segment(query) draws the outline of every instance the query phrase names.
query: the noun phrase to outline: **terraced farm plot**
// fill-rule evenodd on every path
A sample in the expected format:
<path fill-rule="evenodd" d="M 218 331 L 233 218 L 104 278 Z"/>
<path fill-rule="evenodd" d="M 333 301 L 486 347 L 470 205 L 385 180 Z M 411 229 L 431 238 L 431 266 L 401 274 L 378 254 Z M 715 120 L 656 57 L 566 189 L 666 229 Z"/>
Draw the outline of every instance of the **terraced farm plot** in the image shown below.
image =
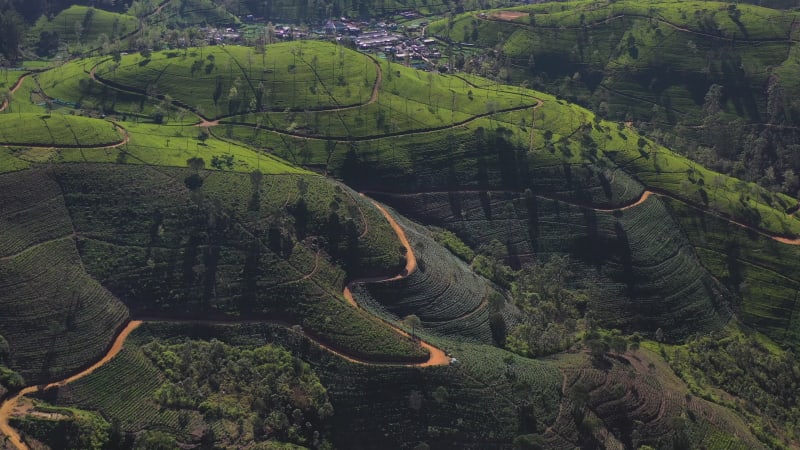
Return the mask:
<path fill-rule="evenodd" d="M 107 121 L 83 117 L 57 114 L 49 115 L 27 114 L 0 114 L 0 143 L 9 146 L 27 146 L 90 147 L 108 146 L 121 142 L 123 137 L 115 125 Z"/>
<path fill-rule="evenodd" d="M 15 256 L 0 260 L 0 306 L 4 312 L 0 320 L 0 334 L 6 337 L 11 349 L 9 366 L 21 374 L 29 384 L 62 377 L 90 363 L 103 353 L 129 315 L 125 306 L 85 272 L 72 239 L 60 239 L 44 243 Z"/>
<path fill-rule="evenodd" d="M 464 263 L 434 241 L 426 230 L 408 221 L 401 221 L 416 256 L 417 268 L 405 278 L 372 283 L 363 283 L 353 293 L 360 303 L 388 312 L 395 319 L 401 319 L 411 314 L 418 316 L 425 330 L 441 336 L 458 336 L 482 343 L 492 344 L 492 331 L 489 321 L 491 314 L 500 314 L 509 329 L 519 320 L 519 311 L 509 303 L 503 294 L 487 280 L 477 275 Z"/>
<path fill-rule="evenodd" d="M 369 60 L 374 64 L 379 65 L 382 76 L 373 97 L 360 107 L 317 111 L 313 107 L 293 114 L 275 112 L 268 114 L 245 114 L 228 118 L 223 122 L 256 124 L 268 130 L 286 131 L 296 135 L 305 135 L 342 140 L 374 138 L 387 135 L 401 135 L 406 133 L 437 129 L 462 123 L 476 117 L 500 111 L 537 105 L 538 99 L 529 92 L 504 86 L 476 87 L 457 77 L 415 70 L 402 65 Z M 359 91 L 373 88 L 373 86 L 358 87 Z"/>
<path fill-rule="evenodd" d="M 0 257 L 9 258 L 37 244 L 57 239 L 63 239 L 69 237 L 73 231 L 69 215 L 65 207 L 59 186 L 47 171 L 37 170 L 0 175 L 0 202 L 3 206 L 0 216 Z"/>
<path fill-rule="evenodd" d="M 615 212 L 594 210 L 538 197 L 522 198 L 510 192 L 467 192 L 456 192 L 402 195 L 382 195 L 383 199 L 414 219 L 444 227 L 452 231 L 473 248 L 480 249 L 494 241 L 505 252 L 499 256 L 516 268 L 532 260 L 546 259 L 549 254 L 569 254 L 578 260 L 576 271 L 599 292 L 590 305 L 593 317 L 604 322 L 607 327 L 652 332 L 662 327 L 665 334 L 675 339 L 685 336 L 693 329 L 717 329 L 728 319 L 723 299 L 731 296 L 702 268 L 689 242 L 681 235 L 678 227 L 660 201 L 652 196 L 639 206 Z"/>
<path fill-rule="evenodd" d="M 796 299 L 800 283 L 796 276 L 799 250 L 797 246 L 784 244 L 715 216 L 703 213 L 676 201 L 667 201 L 668 206 L 695 247 L 702 263 L 721 281 L 741 297 L 741 303 L 736 305 L 744 323 L 754 326 L 776 341 L 795 346 L 800 338 L 796 323 L 798 317 Z"/>
<path fill-rule="evenodd" d="M 416 361 L 427 356 L 421 348 L 361 310 L 353 309 L 341 299 L 343 272 L 325 258 L 338 257 L 330 231 L 331 204 L 336 198 L 323 199 L 321 191 L 303 201 L 301 192 L 292 193 L 293 185 L 272 181 L 275 191 L 264 196 L 263 214 L 255 210 L 239 216 L 236 209 L 223 205 L 244 204 L 251 200 L 252 191 L 242 196 L 242 183 L 220 181 L 203 187 L 209 191 L 222 186 L 221 192 L 190 191 L 184 183 L 194 173 L 188 170 L 155 169 L 141 166 L 81 165 L 63 165 L 57 168 L 58 179 L 65 191 L 65 198 L 79 236 L 79 249 L 87 270 L 121 299 L 136 315 L 192 318 L 204 313 L 232 320 L 241 315 L 299 323 L 320 340 L 355 356 L 390 361 Z M 398 260 L 396 246 L 378 224 L 373 234 L 357 245 L 363 245 L 369 262 L 380 262 L 394 268 Z M 220 174 L 214 176 L 247 179 L 245 174 Z M 316 251 L 315 236 L 326 236 L 327 248 L 321 240 Z M 349 268 L 355 272 L 361 267 L 357 259 Z M 389 257 L 379 257 L 379 249 L 388 253 Z M 270 217 L 270 211 L 278 211 L 279 216 Z M 284 229 L 274 225 L 284 220 Z M 339 201 L 346 201 L 342 190 Z"/>
<path fill-rule="evenodd" d="M 125 348 L 112 360 L 88 376 L 58 389 L 55 394 L 49 394 L 57 404 L 102 411 L 107 416 L 118 420 L 124 430 L 140 430 L 155 426 L 173 430 L 178 429 L 178 411 L 159 408 L 155 400 L 154 393 L 163 381 L 163 377 L 137 346 L 126 344 Z"/>

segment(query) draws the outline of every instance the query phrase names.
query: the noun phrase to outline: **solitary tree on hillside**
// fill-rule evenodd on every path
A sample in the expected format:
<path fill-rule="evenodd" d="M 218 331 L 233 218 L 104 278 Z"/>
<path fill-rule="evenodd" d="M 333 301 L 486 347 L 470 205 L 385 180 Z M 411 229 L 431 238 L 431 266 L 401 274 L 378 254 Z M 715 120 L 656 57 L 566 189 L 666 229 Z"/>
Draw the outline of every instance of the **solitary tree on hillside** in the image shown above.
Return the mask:
<path fill-rule="evenodd" d="M 403 322 L 406 326 L 411 327 L 412 331 L 411 333 L 412 337 L 416 338 L 417 337 L 415 332 L 417 327 L 421 327 L 421 321 L 419 317 L 413 314 L 406 316 L 403 320 Z"/>
<path fill-rule="evenodd" d="M 187 165 L 192 169 L 196 171 L 198 171 L 204 168 L 205 167 L 205 163 L 202 157 L 193 157 L 188 159 L 187 160 Z"/>

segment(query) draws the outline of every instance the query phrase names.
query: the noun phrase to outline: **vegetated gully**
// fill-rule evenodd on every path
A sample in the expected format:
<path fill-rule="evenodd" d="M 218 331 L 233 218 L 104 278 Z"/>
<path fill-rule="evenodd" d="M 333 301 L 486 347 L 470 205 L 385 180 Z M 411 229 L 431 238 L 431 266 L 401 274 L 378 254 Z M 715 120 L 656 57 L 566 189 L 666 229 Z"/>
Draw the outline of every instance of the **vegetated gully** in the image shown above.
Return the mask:
<path fill-rule="evenodd" d="M 85 369 L 67 378 L 41 386 L 29 386 L 6 398 L 0 405 L 0 434 L 5 435 L 13 446 L 21 450 L 28 450 L 28 446 L 23 441 L 19 433 L 9 424 L 9 420 L 14 413 L 20 398 L 28 394 L 63 386 L 88 375 L 111 360 L 122 350 L 124 343 L 130 334 L 145 321 L 139 320 L 131 320 L 119 333 L 104 356 L 99 360 Z M 381 278 L 367 278 L 353 280 L 345 286 L 343 296 L 350 304 L 357 308 L 361 308 L 353 297 L 351 289 L 355 284 L 394 281 L 402 279 L 411 274 L 417 267 L 416 257 L 403 229 L 385 208 L 373 200 L 372 202 L 388 221 L 406 250 L 406 266 L 400 274 L 391 277 Z M 348 361 L 359 364 L 409 366 L 423 367 L 449 364 L 450 360 L 444 351 L 421 339 L 417 339 L 418 343 L 429 351 L 429 359 L 422 363 L 379 363 L 345 354 L 315 340 L 307 334 L 303 333 L 305 337 L 310 339 L 322 348 Z M 411 337 L 408 333 L 390 322 L 383 320 L 385 324 L 404 337 Z M 192 321 L 186 320 L 185 322 L 200 322 L 226 324 L 233 324 L 237 322 Z"/>

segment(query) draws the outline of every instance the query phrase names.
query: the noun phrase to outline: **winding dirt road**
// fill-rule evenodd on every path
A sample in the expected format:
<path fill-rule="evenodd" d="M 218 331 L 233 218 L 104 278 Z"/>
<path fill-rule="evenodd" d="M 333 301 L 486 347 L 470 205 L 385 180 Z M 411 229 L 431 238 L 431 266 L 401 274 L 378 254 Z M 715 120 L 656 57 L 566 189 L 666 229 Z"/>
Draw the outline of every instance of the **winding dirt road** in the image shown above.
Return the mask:
<path fill-rule="evenodd" d="M 6 399 L 0 406 L 0 434 L 7 436 L 10 443 L 19 450 L 28 450 L 28 446 L 23 442 L 19 433 L 9 424 L 9 420 L 16 412 L 24 414 L 22 410 L 17 411 L 19 400 L 27 394 L 62 386 L 82 378 L 92 373 L 115 357 L 122 349 L 125 341 L 131 333 L 145 321 L 139 320 L 133 320 L 128 323 L 117 336 L 108 351 L 101 359 L 85 369 L 65 379 L 42 386 L 29 386 Z M 320 342 L 305 332 L 301 332 L 304 336 L 331 353 L 350 362 L 368 365 L 380 365 L 424 367 L 450 364 L 450 359 L 444 351 L 427 342 L 411 336 L 405 331 L 390 322 L 381 319 L 386 325 L 404 337 L 415 339 L 419 345 L 428 350 L 429 354 L 428 360 L 422 363 L 378 363 L 348 355 Z M 361 308 L 352 296 L 351 287 L 358 283 L 375 282 L 384 282 L 402 279 L 412 273 L 417 267 L 416 257 L 403 229 L 385 208 L 373 200 L 373 203 L 388 221 L 406 250 L 406 265 L 400 274 L 386 278 L 376 278 L 353 280 L 344 289 L 343 294 L 346 300 L 356 308 Z M 228 324 L 242 323 L 240 321 L 232 321 L 228 322 L 195 320 L 161 320 L 155 319 L 154 322 L 162 321 L 169 322 L 193 323 Z M 275 321 L 257 321 L 261 323 L 271 323 L 284 326 L 292 325 Z"/>
<path fill-rule="evenodd" d="M 56 387 L 60 387 L 84 377 L 90 374 L 116 356 L 121 350 L 125 341 L 132 331 L 143 323 L 140 321 L 130 321 L 121 331 L 116 337 L 109 350 L 101 359 L 82 371 L 63 380 L 51 383 L 44 386 L 30 386 L 23 389 L 8 399 L 0 405 L 0 432 L 9 438 L 10 443 L 18 449 L 23 450 L 28 450 L 28 446 L 23 442 L 19 434 L 14 428 L 9 425 L 9 420 L 15 409 L 20 398 L 26 395 L 40 390 L 44 391 Z"/>
<path fill-rule="evenodd" d="M 415 271 L 417 267 L 417 260 L 412 248 L 402 227 L 398 224 L 390 213 L 382 206 L 373 200 L 371 200 L 374 205 L 384 216 L 397 235 L 402 244 L 406 250 L 406 264 L 404 269 L 400 274 L 387 278 L 369 278 L 354 280 L 349 283 L 344 289 L 343 295 L 348 302 L 353 306 L 357 308 L 361 308 L 359 304 L 354 299 L 351 288 L 360 283 L 376 283 L 394 281 L 402 279 L 406 277 Z M 429 359 L 422 363 L 414 365 L 423 367 L 449 364 L 450 359 L 444 351 L 422 340 L 417 339 L 418 343 L 429 351 Z M 385 324 L 400 334 L 406 337 L 411 337 L 408 333 L 391 323 L 384 320 Z"/>
<path fill-rule="evenodd" d="M 21 86 L 24 80 L 29 74 L 25 74 L 20 77 L 15 84 L 9 91 L 13 95 Z M 1 105 L 0 103 L 0 112 L 4 111 L 7 107 L 8 107 L 9 103 L 8 99 L 4 99 L 2 103 Z"/>

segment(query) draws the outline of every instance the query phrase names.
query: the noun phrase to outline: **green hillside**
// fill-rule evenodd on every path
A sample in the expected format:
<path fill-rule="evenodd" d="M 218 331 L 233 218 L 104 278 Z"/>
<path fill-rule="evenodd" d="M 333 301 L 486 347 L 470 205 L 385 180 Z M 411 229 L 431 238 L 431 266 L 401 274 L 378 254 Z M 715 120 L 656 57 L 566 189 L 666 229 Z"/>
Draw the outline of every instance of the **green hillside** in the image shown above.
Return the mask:
<path fill-rule="evenodd" d="M 64 385 L 23 393 L 29 412 L 0 412 L 0 422 L 52 447 L 81 447 L 54 438 L 92 435 L 108 445 L 154 447 L 158 441 L 260 448 L 279 443 L 347 448 L 413 446 L 586 448 L 682 448 L 688 442 L 714 449 L 794 446 L 798 416 L 784 389 L 757 383 L 784 371 L 782 384 L 798 382 L 795 253 L 800 233 L 796 199 L 701 166 L 655 139 L 550 94 L 466 74 L 423 72 L 326 42 L 302 41 L 268 45 L 265 51 L 230 45 L 93 57 L 27 76 L 0 121 L 0 282 L 1 286 L 0 344 L 0 383 L 10 390 L 60 380 L 100 359 L 122 327 L 138 326 L 111 362 Z M 776 32 L 742 20 L 760 40 Z M 761 363 L 756 369 L 742 369 L 751 353 Z M 274 381 L 282 386 L 273 393 L 261 390 Z M 490 26 L 516 26 L 490 19 Z M 703 336 L 718 336 L 713 347 Z"/>
<path fill-rule="evenodd" d="M 497 78 L 512 85 L 522 83 L 592 108 L 605 118 L 632 123 L 678 151 L 715 170 L 794 195 L 799 187 L 794 175 L 799 169 L 793 155 L 799 141 L 796 129 L 800 116 L 797 101 L 797 13 L 750 5 L 707 2 L 580 2 L 548 3 L 482 13 L 467 13 L 431 24 L 428 30 L 445 41 L 479 46 L 481 57 L 456 58 L 466 71 Z"/>
<path fill-rule="evenodd" d="M 481 16 L 471 13 L 458 16 L 452 23 L 438 22 L 431 26 L 431 31 L 457 42 L 475 43 L 488 48 L 499 47 L 502 51 L 503 76 L 509 81 L 531 80 L 533 85 L 591 105 L 613 118 L 676 123 L 695 124 L 702 121 L 704 97 L 712 83 L 725 87 L 721 105 L 725 112 L 758 123 L 767 117 L 767 84 L 776 69 L 790 63 L 786 56 L 794 46 L 795 31 L 792 26 L 796 14 L 748 5 L 730 6 L 724 3 L 692 2 L 659 2 L 644 4 L 624 1 L 598 4 L 585 2 L 551 3 L 502 11 L 491 11 Z M 781 79 L 789 96 L 793 85 L 791 79 Z"/>
<path fill-rule="evenodd" d="M 98 47 L 130 34 L 138 29 L 138 22 L 136 17 L 130 15 L 114 13 L 90 7 L 74 5 L 51 17 L 42 16 L 29 31 L 30 39 L 35 40 L 41 50 L 47 50 L 52 41 L 64 41 L 71 45 L 77 44 Z"/>
<path fill-rule="evenodd" d="M 45 147 L 49 146 L 64 147 L 107 147 L 124 141 L 123 130 L 114 124 L 103 120 L 58 114 L 52 115 L 26 114 L 8 114 L 0 115 L 0 145 L 13 146 L 28 146 Z"/>
<path fill-rule="evenodd" d="M 655 199 L 629 211 L 642 214 L 631 222 L 611 210 L 636 203 L 648 189 L 775 235 L 791 237 L 800 234 L 798 222 L 785 212 L 795 204 L 791 199 L 705 169 L 627 128 L 598 119 L 593 113 L 536 91 L 490 83 L 478 78 L 417 72 L 401 65 L 374 61 L 366 56 L 330 44 L 315 42 L 272 44 L 262 56 L 247 48 L 233 46 L 124 56 L 120 62 L 92 60 L 68 65 L 36 76 L 45 93 L 79 101 L 72 86 L 88 86 L 108 97 L 154 102 L 168 126 L 129 124 L 130 141 L 123 149 L 73 152 L 59 150 L 56 160 L 85 160 L 180 165 L 200 151 L 213 154 L 216 167 L 248 172 L 266 159 L 217 139 L 235 139 L 270 150 L 294 163 L 323 169 L 356 188 L 385 194 L 448 193 L 449 211 L 460 211 L 458 192 L 501 190 L 511 195 L 494 209 L 481 199 L 484 225 L 472 220 L 467 230 L 444 218 L 421 213 L 434 208 L 443 198 L 423 196 L 401 212 L 446 226 L 479 251 L 493 239 L 506 248 L 495 257 L 517 259 L 513 266 L 551 252 L 574 256 L 580 272 L 595 266 L 607 297 L 593 307 L 593 314 L 607 326 L 651 334 L 660 328 L 671 338 L 684 338 L 697 329 L 714 329 L 728 318 L 722 310 L 736 298 L 697 263 L 699 258 L 679 233 L 653 254 L 651 236 L 678 230 L 653 230 L 651 221 L 667 226 L 671 218 Z M 536 222 L 544 211 L 512 213 L 518 232 L 492 233 L 500 216 L 532 202 L 523 198 L 528 189 L 538 202 L 560 214 L 564 207 L 579 207 L 574 218 L 553 221 L 575 227 L 574 245 L 543 245 Z M 203 131 L 182 124 L 193 110 L 224 117 L 206 141 L 199 141 Z M 618 317 L 636 304 L 651 318 L 633 315 L 627 323 Z M 652 299 L 666 297 L 679 302 L 661 309 L 648 306 Z M 675 319 L 671 307 L 682 310 L 688 322 Z M 54 160 L 40 152 L 27 161 Z M 96 82 L 81 66 L 95 66 Z M 354 78 L 360 93 L 353 98 Z M 607 252 L 622 245 L 627 250 Z M 230 115 L 243 108 L 249 112 Z"/>

